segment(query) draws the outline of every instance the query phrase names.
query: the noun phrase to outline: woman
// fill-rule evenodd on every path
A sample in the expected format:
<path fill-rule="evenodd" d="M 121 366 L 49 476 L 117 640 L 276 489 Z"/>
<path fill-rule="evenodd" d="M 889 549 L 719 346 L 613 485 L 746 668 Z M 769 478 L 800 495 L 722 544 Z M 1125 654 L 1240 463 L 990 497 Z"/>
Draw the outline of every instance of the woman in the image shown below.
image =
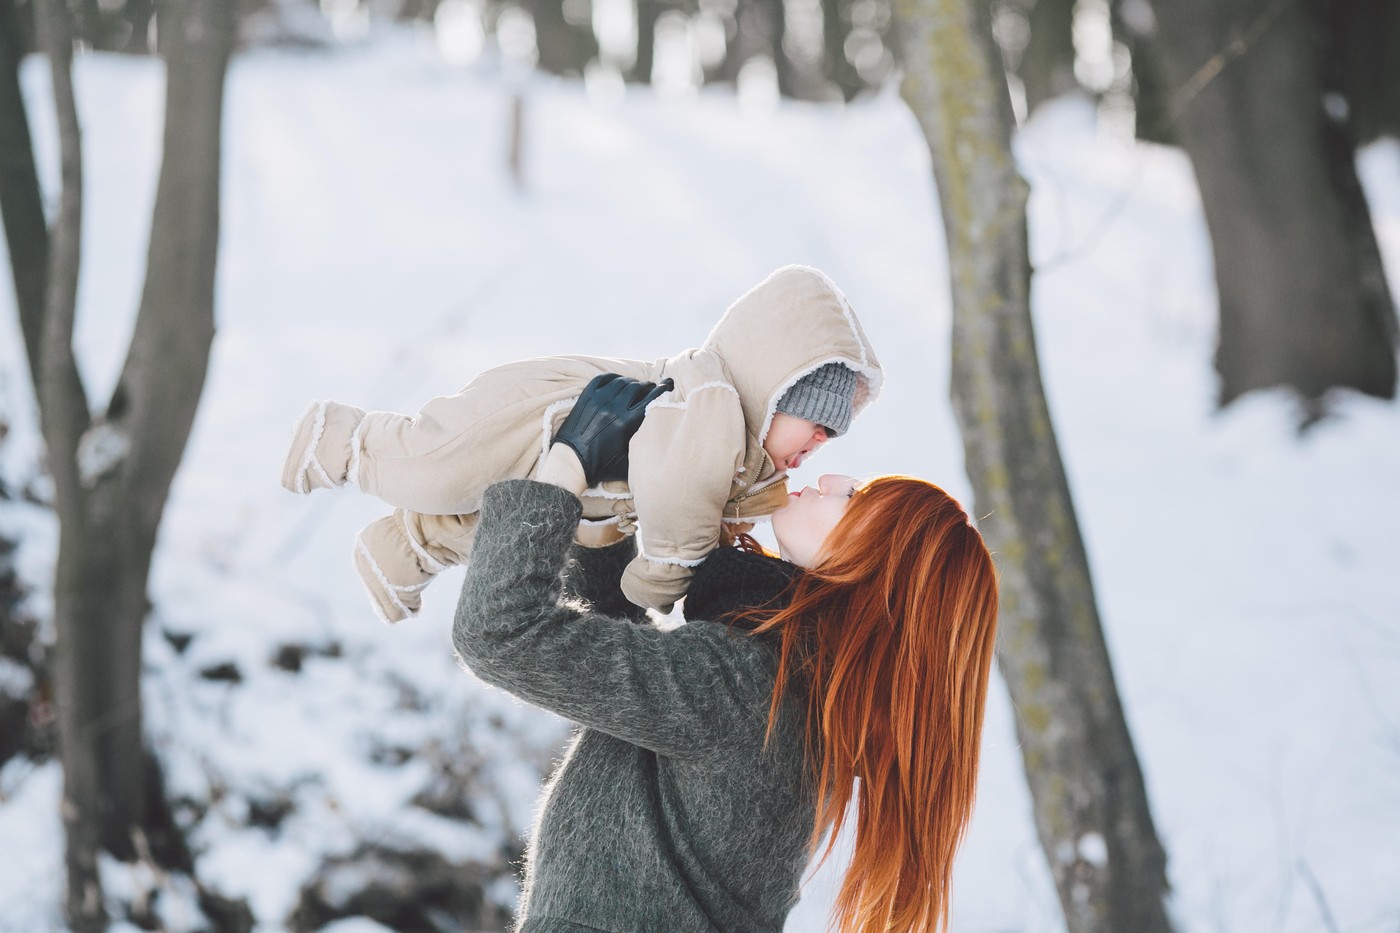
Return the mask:
<path fill-rule="evenodd" d="M 570 549 L 584 491 L 597 467 L 622 453 L 656 392 L 650 385 L 615 379 L 603 393 L 585 392 L 563 425 L 535 480 L 508 480 L 488 488 L 453 633 L 459 657 L 482 679 L 583 726 L 547 786 L 529 849 L 519 933 L 649 933 L 653 931 L 778 931 L 798 896 L 801 874 L 825 834 L 840 829 L 848 802 L 857 797 L 855 853 L 833 911 L 840 931 L 935 930 L 946 923 L 953 856 L 970 814 L 995 629 L 997 593 L 990 557 L 963 510 L 940 489 L 918 480 L 893 476 L 862 483 L 827 475 L 773 517 L 782 559 L 746 550 L 720 549 L 700 566 L 686 600 L 688 624 L 667 632 L 649 625 L 617 592 L 618 577 L 633 553 L 631 539 L 603 550 Z"/>

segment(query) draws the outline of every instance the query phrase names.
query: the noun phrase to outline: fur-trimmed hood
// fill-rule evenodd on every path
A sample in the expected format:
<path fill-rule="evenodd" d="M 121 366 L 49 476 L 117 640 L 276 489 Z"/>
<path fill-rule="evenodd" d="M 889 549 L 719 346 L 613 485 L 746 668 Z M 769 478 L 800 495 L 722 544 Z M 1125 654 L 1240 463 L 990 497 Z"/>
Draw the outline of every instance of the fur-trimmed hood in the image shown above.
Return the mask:
<path fill-rule="evenodd" d="M 823 272 L 809 266 L 789 265 L 776 270 L 733 303 L 705 340 L 704 349 L 714 351 L 722 360 L 741 401 L 748 435 L 761 446 L 781 396 L 802 377 L 828 362 L 841 362 L 855 371 L 859 377 L 852 415 L 858 415 L 880 392 L 884 373 L 860 324 L 844 294 Z"/>

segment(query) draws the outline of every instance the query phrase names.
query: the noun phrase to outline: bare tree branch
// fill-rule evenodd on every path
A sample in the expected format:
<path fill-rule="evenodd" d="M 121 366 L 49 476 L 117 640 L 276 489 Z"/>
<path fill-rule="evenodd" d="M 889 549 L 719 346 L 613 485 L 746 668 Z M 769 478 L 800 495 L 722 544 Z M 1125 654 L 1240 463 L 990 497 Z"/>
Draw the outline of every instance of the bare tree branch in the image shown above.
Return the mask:
<path fill-rule="evenodd" d="M 37 4 L 41 41 L 51 63 L 53 94 L 59 131 L 62 191 L 50 238 L 39 372 L 34 373 L 42 428 L 54 477 L 61 532 L 56 604 L 65 574 L 73 576 L 74 564 L 63 559 L 86 532 L 84 498 L 78 482 L 76 456 L 80 438 L 90 418 L 72 347 L 80 257 L 82 202 L 81 138 L 72 83 L 72 37 L 69 13 L 63 0 L 42 0 Z M 97 801 L 100 778 L 93 757 L 81 753 L 80 727 L 85 704 L 76 698 L 88 695 L 90 686 L 71 675 L 83 647 L 60 621 L 55 663 L 58 699 L 60 749 L 64 762 L 64 788 L 60 811 L 67 838 L 65 853 L 66 882 L 65 913 L 67 922 L 80 933 L 105 930 L 107 920 L 97 862 L 99 845 Z"/>
<path fill-rule="evenodd" d="M 130 348 L 106 415 L 107 422 L 124 435 L 131 462 L 123 469 L 128 503 L 144 534 L 154 536 L 168 490 L 188 439 L 205 379 L 214 331 L 214 291 L 220 220 L 220 145 L 225 72 L 232 46 L 232 0 L 184 0 L 163 8 L 168 71 L 164 149 L 152 224 L 145 285 Z"/>
<path fill-rule="evenodd" d="M 19 16 L 14 0 L 0 0 L 0 210 L 8 246 L 21 328 L 32 378 L 37 378 L 40 362 L 47 268 L 48 234 L 33 152 L 30 130 L 19 79 L 19 66 L 22 53 Z"/>
<path fill-rule="evenodd" d="M 88 406 L 72 347 L 80 259 L 82 204 L 83 199 L 81 137 L 73 91 L 71 25 L 65 5 L 57 0 L 43 0 L 36 5 L 40 15 L 42 43 L 51 62 L 53 93 L 59 131 L 62 189 L 50 236 L 39 373 L 34 374 L 36 392 L 41 404 L 42 426 L 58 488 L 77 488 L 59 473 L 71 469 L 80 437 L 88 425 Z"/>

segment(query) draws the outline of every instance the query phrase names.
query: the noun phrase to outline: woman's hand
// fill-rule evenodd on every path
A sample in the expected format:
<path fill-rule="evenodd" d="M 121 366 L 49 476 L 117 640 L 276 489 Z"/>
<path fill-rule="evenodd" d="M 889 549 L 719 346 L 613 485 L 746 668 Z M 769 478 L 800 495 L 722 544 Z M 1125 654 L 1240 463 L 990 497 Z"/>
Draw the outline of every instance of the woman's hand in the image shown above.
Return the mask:
<path fill-rule="evenodd" d="M 626 480 L 628 471 L 628 448 L 632 437 L 641 426 L 647 404 L 674 387 L 670 378 L 658 384 L 636 380 L 613 373 L 604 373 L 591 380 L 552 439 L 552 446 L 538 474 L 540 481 L 555 483 L 579 494 L 586 488 L 608 480 Z"/>

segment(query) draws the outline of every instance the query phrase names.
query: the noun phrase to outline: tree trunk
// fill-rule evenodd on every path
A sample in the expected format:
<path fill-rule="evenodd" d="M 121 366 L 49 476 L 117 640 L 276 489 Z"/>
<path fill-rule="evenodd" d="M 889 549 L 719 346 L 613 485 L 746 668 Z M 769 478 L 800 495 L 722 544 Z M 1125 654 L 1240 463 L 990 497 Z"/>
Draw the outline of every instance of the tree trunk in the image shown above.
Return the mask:
<path fill-rule="evenodd" d="M 62 162 L 60 207 L 51 233 L 36 388 L 61 530 L 53 600 L 56 627 L 55 678 L 61 752 L 65 775 L 63 818 L 67 836 L 67 921 L 79 931 L 103 929 L 106 922 L 96 858 L 100 848 L 127 859 L 136 857 L 135 834 L 163 831 L 166 817 L 142 745 L 140 688 L 142 624 L 148 609 L 146 590 L 153 546 L 168 491 L 188 437 L 205 377 L 213 331 L 214 270 L 218 244 L 221 117 L 224 79 L 232 41 L 232 0 L 181 0 L 162 8 L 163 45 L 168 51 L 164 148 L 151 233 L 145 286 L 128 356 L 105 415 L 93 421 L 72 350 L 81 214 L 81 147 L 71 79 L 71 37 L 64 0 L 43 0 L 44 43 L 52 60 Z"/>
<path fill-rule="evenodd" d="M 1019 72 L 1025 89 L 1027 114 L 1032 114 L 1040 104 L 1074 90 L 1078 86 L 1074 71 L 1075 53 L 1073 42 L 1073 24 L 1074 0 L 1034 0 L 1029 12 L 1030 39 L 1021 57 Z"/>
<path fill-rule="evenodd" d="M 21 329 L 31 373 L 37 377 L 43 323 L 47 267 L 48 235 L 26 111 L 19 81 L 19 67 L 23 52 L 18 12 L 13 0 L 0 0 L 0 208 L 9 253 Z"/>
<path fill-rule="evenodd" d="M 767 46 L 766 27 L 762 21 L 762 12 L 753 0 L 736 0 L 733 16 L 726 24 L 726 48 L 724 58 L 713 72 L 706 75 L 706 82 L 737 84 L 738 75 L 747 60 Z"/>
<path fill-rule="evenodd" d="M 998 661 L 1011 694 L 1037 828 L 1071 933 L 1164 933 L 1172 929 L 1165 910 L 1165 856 L 1151 819 L 1144 783 L 1122 712 L 1096 608 L 1088 566 L 1042 387 L 1029 311 L 1030 278 L 1025 211 L 1027 188 L 1015 169 L 1009 146 L 1013 120 L 999 53 L 992 39 L 988 6 L 976 0 L 901 0 L 896 5 L 904 41 L 905 77 L 902 92 L 924 131 L 931 153 L 949 249 L 953 300 L 952 396 L 964 443 L 982 531 L 998 560 L 1003 595 Z"/>
<path fill-rule="evenodd" d="M 144 55 L 152 52 L 149 41 L 149 28 L 155 12 L 154 0 L 125 0 L 121 13 L 122 19 L 128 28 L 123 41 L 118 50 L 129 54 Z"/>
<path fill-rule="evenodd" d="M 1152 40 L 1153 20 L 1144 0 L 1111 0 L 1110 11 L 1113 36 L 1128 49 L 1131 58 L 1132 92 L 1135 110 L 1135 137 L 1140 140 L 1168 145 L 1177 145 L 1170 95 L 1160 58 Z"/>
<path fill-rule="evenodd" d="M 75 17 L 75 28 L 76 38 L 90 48 L 97 50 L 109 50 L 106 41 L 106 20 L 99 6 L 98 0 L 72 0 L 68 7 Z"/>
<path fill-rule="evenodd" d="M 1318 38 L 1321 26 L 1313 6 L 1279 0 L 1155 0 L 1159 52 L 1172 86 L 1186 89 L 1176 110 L 1180 138 L 1194 166 L 1211 235 L 1219 297 L 1220 332 L 1216 358 L 1222 406 L 1254 389 L 1288 385 L 1313 404 L 1335 387 L 1350 387 L 1381 398 L 1394 398 L 1396 383 L 1396 317 L 1348 139 L 1325 111 Z"/>
<path fill-rule="evenodd" d="M 180 0 L 161 9 L 168 75 L 163 153 L 155 200 L 144 289 L 128 355 L 103 424 L 125 440 L 126 453 L 93 489 L 92 520 L 118 544 L 114 557 L 122 580 L 103 625 L 118 633 L 114 653 L 125 700 L 139 712 L 141 626 L 148 608 L 146 589 L 150 560 L 168 492 L 184 450 L 203 389 L 214 331 L 213 303 L 219 230 L 220 156 L 223 90 L 233 31 L 233 0 Z M 129 827 L 149 823 L 140 759 L 126 751 L 140 742 L 139 714 L 130 721 L 131 734 L 106 749 L 105 771 L 120 794 L 108 833 L 112 846 L 129 837 Z"/>
<path fill-rule="evenodd" d="M 40 0 L 37 10 L 41 43 L 50 61 L 60 147 L 62 189 L 49 244 L 38 367 L 30 365 L 40 406 L 41 424 L 54 477 L 60 525 L 60 544 L 55 580 L 55 695 L 64 779 L 61 815 L 65 830 L 66 920 L 79 933 L 105 929 L 107 921 L 97 860 L 100 843 L 103 781 L 94 736 L 99 713 L 93 713 L 98 685 L 83 675 L 91 664 L 91 647 L 74 622 L 75 601 L 91 600 L 103 591 L 86 589 L 84 509 L 75 465 L 79 439 L 87 425 L 87 404 L 71 349 L 80 259 L 82 196 L 81 140 L 71 75 L 72 25 L 65 0 Z"/>
<path fill-rule="evenodd" d="M 508 149 L 507 158 L 509 175 L 517 192 L 524 192 L 526 185 L 526 180 L 523 162 L 524 156 L 524 139 L 526 116 L 526 107 L 523 89 L 517 86 L 511 92 L 508 123 Z"/>
<path fill-rule="evenodd" d="M 636 0 L 637 18 L 637 46 L 635 60 L 628 74 L 627 80 L 636 83 L 649 84 L 654 64 L 655 46 L 655 29 L 661 15 L 668 7 L 660 0 Z"/>
<path fill-rule="evenodd" d="M 775 67 L 779 94 L 784 97 L 795 97 L 795 69 L 783 49 L 785 30 L 785 15 L 782 0 L 737 0 L 735 15 L 736 33 L 727 45 L 725 57 L 713 79 L 719 82 L 737 84 L 738 76 L 744 64 L 754 56 L 767 53 L 771 57 Z"/>
<path fill-rule="evenodd" d="M 776 70 L 778 89 L 781 96 L 787 98 L 796 98 L 800 96 L 798 70 L 784 48 L 787 28 L 784 0 L 759 0 L 762 6 L 766 7 L 768 20 L 772 24 L 771 33 L 771 52 Z"/>
<path fill-rule="evenodd" d="M 144 54 L 148 51 L 145 30 L 149 25 L 153 9 L 152 0 L 121 0 L 109 5 L 97 0 L 72 0 L 68 6 L 76 18 L 76 37 L 92 50 Z"/>
<path fill-rule="evenodd" d="M 823 0 L 823 72 L 825 79 L 837 87 L 844 101 L 849 102 L 865 87 L 864 81 L 846 54 L 846 41 L 853 29 L 849 17 L 851 0 Z"/>
<path fill-rule="evenodd" d="M 1329 89 L 1341 92 L 1348 104 L 1348 124 L 1354 146 L 1364 144 L 1384 135 L 1400 136 L 1400 5 L 1393 0 L 1322 0 L 1329 39 L 1327 84 Z"/>
<path fill-rule="evenodd" d="M 565 18 L 562 4 L 557 0 L 526 0 L 524 6 L 532 15 L 535 26 L 539 68 L 549 73 L 564 76 L 582 76 L 588 62 L 597 57 L 599 50 L 598 42 L 591 29 L 572 24 Z"/>

